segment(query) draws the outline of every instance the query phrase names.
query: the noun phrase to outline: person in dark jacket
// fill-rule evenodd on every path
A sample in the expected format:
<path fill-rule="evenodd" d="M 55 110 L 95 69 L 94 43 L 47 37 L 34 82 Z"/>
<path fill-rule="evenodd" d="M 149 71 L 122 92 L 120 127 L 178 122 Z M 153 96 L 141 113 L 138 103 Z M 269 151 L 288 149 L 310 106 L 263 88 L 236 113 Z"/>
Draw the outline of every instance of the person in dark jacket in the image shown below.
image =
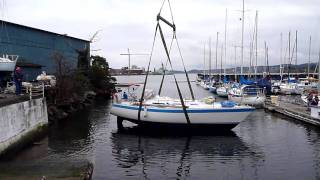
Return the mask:
<path fill-rule="evenodd" d="M 16 95 L 20 95 L 21 93 L 22 81 L 23 77 L 22 70 L 20 67 L 16 67 L 16 69 L 14 73 L 14 80 L 16 88 Z"/>
<path fill-rule="evenodd" d="M 128 96 L 126 92 L 124 92 L 123 95 L 122 99 L 127 100 L 128 100 Z"/>

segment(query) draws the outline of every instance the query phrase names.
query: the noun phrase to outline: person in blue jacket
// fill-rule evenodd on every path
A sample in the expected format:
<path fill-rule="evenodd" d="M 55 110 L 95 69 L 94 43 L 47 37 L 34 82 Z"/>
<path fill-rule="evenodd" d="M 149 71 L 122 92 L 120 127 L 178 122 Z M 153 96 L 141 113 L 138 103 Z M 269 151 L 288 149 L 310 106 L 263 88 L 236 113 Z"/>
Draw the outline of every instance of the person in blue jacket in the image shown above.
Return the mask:
<path fill-rule="evenodd" d="M 127 100 L 128 100 L 128 96 L 126 92 L 123 92 L 123 96 L 122 99 Z"/>

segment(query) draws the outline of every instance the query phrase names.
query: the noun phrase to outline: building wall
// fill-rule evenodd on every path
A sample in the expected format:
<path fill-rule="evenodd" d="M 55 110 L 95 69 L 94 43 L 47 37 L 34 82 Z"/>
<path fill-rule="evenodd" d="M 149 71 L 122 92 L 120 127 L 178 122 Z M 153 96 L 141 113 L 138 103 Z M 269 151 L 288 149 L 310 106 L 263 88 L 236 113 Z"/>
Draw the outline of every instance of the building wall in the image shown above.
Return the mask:
<path fill-rule="evenodd" d="M 0 108 L 0 155 L 4 153 L 16 146 L 26 143 L 25 139 L 39 132 L 39 129 L 48 124 L 48 119 L 46 101 L 42 97 L 37 99 L 33 99 L 28 101 L 20 102 L 15 103 L 10 105 L 4 106 Z"/>
<path fill-rule="evenodd" d="M 34 64 L 43 66 L 39 69 L 40 68 L 30 68 L 40 72 L 43 70 L 49 73 L 53 73 L 55 70 L 55 63 L 52 56 L 56 53 L 62 54 L 67 60 L 69 65 L 74 68 L 77 66 L 78 53 L 74 49 L 82 50 L 87 47 L 90 47 L 90 43 L 87 41 L 63 35 L 42 30 L 11 23 L 9 22 L 0 21 L 0 55 L 5 54 L 12 54 L 19 55 L 18 63 L 21 62 Z M 34 75 L 30 72 L 28 72 L 32 74 L 25 74 L 25 77 L 29 77 L 29 80 L 35 79 Z"/>

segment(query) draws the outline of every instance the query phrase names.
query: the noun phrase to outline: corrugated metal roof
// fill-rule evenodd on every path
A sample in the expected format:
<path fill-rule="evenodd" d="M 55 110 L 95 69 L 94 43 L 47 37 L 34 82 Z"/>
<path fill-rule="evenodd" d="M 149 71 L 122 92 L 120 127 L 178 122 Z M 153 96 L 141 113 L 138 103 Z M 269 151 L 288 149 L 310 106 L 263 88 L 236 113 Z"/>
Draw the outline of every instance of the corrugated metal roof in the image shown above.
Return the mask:
<path fill-rule="evenodd" d="M 65 36 L 65 37 L 78 40 L 87 42 L 91 42 L 90 41 L 83 39 L 78 38 L 66 35 L 67 34 L 61 34 L 49 31 L 36 28 L 23 25 L 10 22 L 6 21 L 0 20 L 0 23 L 3 23 L 12 25 L 21 27 L 34 30 L 43 32 L 57 35 L 61 36 Z"/>

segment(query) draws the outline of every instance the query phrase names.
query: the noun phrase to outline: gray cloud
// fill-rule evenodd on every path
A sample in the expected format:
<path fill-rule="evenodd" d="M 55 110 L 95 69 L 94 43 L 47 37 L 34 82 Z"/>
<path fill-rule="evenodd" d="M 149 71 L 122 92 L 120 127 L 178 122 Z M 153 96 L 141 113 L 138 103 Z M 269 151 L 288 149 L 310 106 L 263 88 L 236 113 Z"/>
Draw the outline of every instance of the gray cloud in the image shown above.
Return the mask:
<path fill-rule="evenodd" d="M 30 26 L 86 39 L 93 35 L 95 31 L 102 29 L 99 35 L 99 41 L 92 44 L 92 49 L 102 49 L 92 53 L 103 55 L 109 60 L 111 67 L 117 68 L 127 65 L 127 57 L 119 55 L 129 48 L 135 53 L 149 53 L 151 48 L 153 33 L 156 24 L 155 19 L 163 0 L 120 0 L 70 0 L 66 1 L 60 0 L 53 1 L 35 0 L 29 0 L 27 4 L 24 0 L 12 0 L 1 2 L 2 18 L 6 20 Z M 245 50 L 244 61 L 248 66 L 250 38 L 253 32 L 255 10 L 259 11 L 259 65 L 264 64 L 264 41 L 266 41 L 269 47 L 270 64 L 278 64 L 280 55 L 280 33 L 283 32 L 283 49 L 287 42 L 287 35 L 290 30 L 294 36 L 294 31 L 298 29 L 298 55 L 299 63 L 306 62 L 308 54 L 308 36 L 312 35 L 312 61 L 316 63 L 318 54 L 319 44 L 320 13 L 318 9 L 320 2 L 316 0 L 303 1 L 299 0 L 271 0 L 267 1 L 257 0 L 246 0 L 245 27 L 245 39 L 244 44 Z M 241 35 L 241 16 L 242 0 L 201 0 L 197 1 L 189 0 L 176 0 L 171 2 L 181 48 L 188 69 L 203 68 L 203 44 L 208 42 L 210 36 L 212 40 L 212 59 L 215 60 L 215 46 L 216 32 L 220 31 L 220 43 L 223 43 L 225 9 L 228 8 L 227 60 L 224 64 L 229 67 L 234 65 L 234 45 L 240 45 Z M 155 52 L 154 66 L 160 67 L 160 61 L 166 59 L 158 39 Z M 132 58 L 133 64 L 145 67 L 149 58 L 143 56 L 136 56 Z M 173 68 L 182 69 L 178 54 L 175 48 L 172 54 L 175 63 Z M 171 17 L 166 5 L 163 10 L 163 16 Z M 169 44 L 171 33 L 167 28 L 166 35 Z M 240 49 L 238 48 L 237 60 L 240 60 Z M 295 40 L 292 35 L 292 42 Z"/>

